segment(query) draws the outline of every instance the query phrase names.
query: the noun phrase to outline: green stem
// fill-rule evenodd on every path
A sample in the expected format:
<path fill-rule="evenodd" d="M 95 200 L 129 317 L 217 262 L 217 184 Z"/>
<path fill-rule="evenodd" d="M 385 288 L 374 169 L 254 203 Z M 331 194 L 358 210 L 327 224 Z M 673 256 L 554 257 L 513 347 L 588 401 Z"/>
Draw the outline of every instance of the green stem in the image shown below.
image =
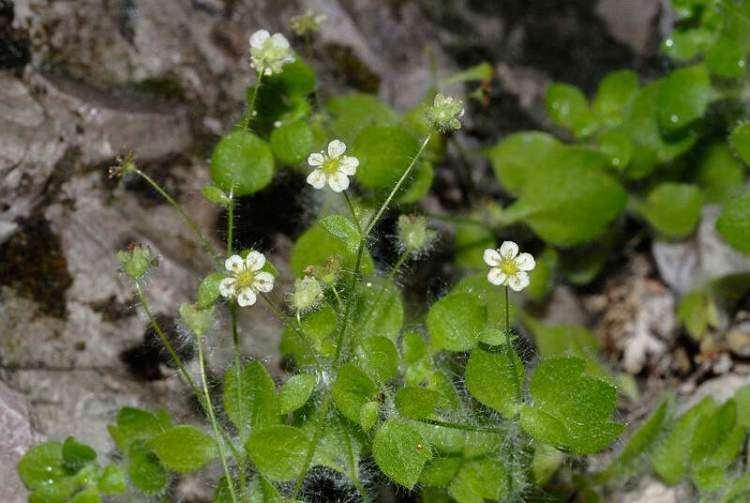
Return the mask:
<path fill-rule="evenodd" d="M 446 421 L 433 419 L 424 418 L 417 421 L 427 424 L 459 430 L 475 432 L 482 432 L 499 434 L 501 430 L 491 427 L 484 427 Z"/>
<path fill-rule="evenodd" d="M 417 152 L 404 172 L 376 214 L 371 218 L 365 231 L 365 237 L 369 234 L 387 208 L 394 197 L 410 174 L 419 158 L 424 151 L 432 137 L 432 132 L 425 137 L 425 138 Z"/>
<path fill-rule="evenodd" d="M 133 171 L 141 177 L 176 210 L 198 238 L 205 251 L 216 259 L 220 257 L 220 253 L 216 247 L 211 244 L 194 220 L 186 213 L 181 205 L 173 198 L 154 180 L 144 172 L 137 168 L 133 168 Z"/>
<path fill-rule="evenodd" d="M 388 285 L 392 284 L 396 275 L 410 255 L 410 251 L 404 251 L 399 257 L 381 286 L 380 285 L 379 291 L 374 303 L 371 306 L 367 313 L 363 318 L 365 324 L 368 322 L 383 296 Z"/>
<path fill-rule="evenodd" d="M 322 366 L 312 341 L 307 336 L 302 329 L 301 325 L 301 321 L 298 316 L 296 317 L 289 316 L 283 313 L 279 307 L 269 298 L 267 294 L 261 292 L 260 294 L 278 320 L 280 321 L 286 326 L 292 327 L 302 338 L 306 342 L 307 342 L 312 350 L 313 357 L 315 361 L 315 366 L 319 373 L 322 371 Z"/>
<path fill-rule="evenodd" d="M 505 285 L 505 326 L 506 348 L 506 353 L 509 366 L 512 372 L 516 393 L 515 399 L 520 399 L 520 391 L 521 384 L 516 371 L 516 363 L 513 354 L 514 350 L 512 344 L 511 335 L 509 301 L 509 286 Z"/>
<path fill-rule="evenodd" d="M 314 434 L 306 454 L 302 469 L 295 484 L 294 490 L 290 500 L 296 501 L 299 494 L 302 488 L 306 474 L 312 462 L 316 448 L 323 432 L 331 400 L 331 393 L 328 391 L 319 410 L 319 415 L 316 422 Z"/>
<path fill-rule="evenodd" d="M 214 411 L 207 382 L 205 367 L 205 359 L 203 349 L 202 336 L 196 336 L 198 351 L 199 366 L 203 390 L 207 413 L 210 419 L 211 425 L 215 435 L 221 461 L 224 471 L 232 501 L 238 503 L 233 480 L 229 469 L 223 436 L 218 424 Z"/>
<path fill-rule="evenodd" d="M 362 236 L 362 229 L 359 220 L 352 202 L 347 192 L 343 191 L 342 193 L 344 197 L 353 219 L 358 231 Z"/>
<path fill-rule="evenodd" d="M 262 66 L 257 72 L 258 76 L 254 87 L 250 102 L 241 123 L 241 130 L 250 130 L 251 123 L 254 116 L 255 110 L 255 106 L 258 94 L 259 89 L 261 85 L 264 69 Z"/>
<path fill-rule="evenodd" d="M 343 425 L 340 426 L 343 435 L 351 471 L 349 477 L 362 498 L 363 503 L 369 503 L 370 499 L 363 483 L 358 475 L 357 464 L 352 446 L 351 438 L 350 438 L 349 433 Z"/>

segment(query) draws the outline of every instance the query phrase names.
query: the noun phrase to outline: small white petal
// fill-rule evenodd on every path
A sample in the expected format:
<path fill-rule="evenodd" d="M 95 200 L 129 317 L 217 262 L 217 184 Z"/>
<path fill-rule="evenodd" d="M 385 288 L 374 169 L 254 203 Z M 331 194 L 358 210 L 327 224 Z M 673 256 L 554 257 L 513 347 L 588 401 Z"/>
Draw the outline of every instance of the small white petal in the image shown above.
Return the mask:
<path fill-rule="evenodd" d="M 279 48 L 280 49 L 285 49 L 289 48 L 289 43 L 285 37 L 281 34 L 277 33 L 272 36 L 272 41 L 275 47 Z"/>
<path fill-rule="evenodd" d="M 339 162 L 339 166 L 338 169 L 345 174 L 349 176 L 352 176 L 356 174 L 356 171 L 359 164 L 359 160 L 355 157 L 349 156 L 343 156 Z"/>
<path fill-rule="evenodd" d="M 500 263 L 502 258 L 500 254 L 497 250 L 493 249 L 486 249 L 483 255 L 483 259 L 486 264 L 493 267 L 498 266 Z"/>
<path fill-rule="evenodd" d="M 328 176 L 328 183 L 331 188 L 334 192 L 342 192 L 348 188 L 349 184 L 349 179 L 345 173 L 338 171 Z"/>
<path fill-rule="evenodd" d="M 233 278 L 224 278 L 219 285 L 219 292 L 223 297 L 228 298 L 234 296 L 236 292 L 236 280 Z"/>
<path fill-rule="evenodd" d="M 257 291 L 266 293 L 272 291 L 274 284 L 274 279 L 273 275 L 267 272 L 263 271 L 256 274 L 255 279 L 253 286 Z"/>
<path fill-rule="evenodd" d="M 322 165 L 325 161 L 325 157 L 320 153 L 316 152 L 315 153 L 311 153 L 308 157 L 307 161 L 309 165 L 314 167 Z"/>
<path fill-rule="evenodd" d="M 528 274 L 524 271 L 520 271 L 515 274 L 510 276 L 508 283 L 511 289 L 515 291 L 521 291 L 529 285 L 529 278 Z"/>
<path fill-rule="evenodd" d="M 487 275 L 487 280 L 491 283 L 495 285 L 502 285 L 506 283 L 507 279 L 507 275 L 498 268 L 491 268 Z"/>
<path fill-rule="evenodd" d="M 245 266 L 244 260 L 238 255 L 233 255 L 226 259 L 225 264 L 225 268 L 229 271 L 234 273 L 238 273 L 244 270 Z"/>
<path fill-rule="evenodd" d="M 242 307 L 250 306 L 256 303 L 257 297 L 256 293 L 249 287 L 247 287 L 242 289 L 237 297 L 238 304 Z"/>
<path fill-rule="evenodd" d="M 311 185 L 316 189 L 321 189 L 326 185 L 327 178 L 324 172 L 320 169 L 316 169 L 310 173 L 307 177 L 307 183 Z"/>
<path fill-rule="evenodd" d="M 252 34 L 249 40 L 251 47 L 256 48 L 256 49 L 261 48 L 265 41 L 270 38 L 270 33 L 266 30 L 259 30 Z"/>
<path fill-rule="evenodd" d="M 519 247 L 515 242 L 511 241 L 504 241 L 501 245 L 499 250 L 500 254 L 503 258 L 510 259 L 515 258 L 519 251 Z"/>
<path fill-rule="evenodd" d="M 327 149 L 329 157 L 334 158 L 339 156 L 343 154 L 346 150 L 346 145 L 340 140 L 336 139 L 336 140 L 331 141 L 328 145 Z"/>
<path fill-rule="evenodd" d="M 248 253 L 245 262 L 247 268 L 252 271 L 256 271 L 260 270 L 264 266 L 266 261 L 265 256 L 261 253 L 257 251 L 252 251 Z"/>
<path fill-rule="evenodd" d="M 535 261 L 532 255 L 528 253 L 522 253 L 516 257 L 515 262 L 516 266 L 522 271 L 530 271 L 534 269 L 535 265 Z"/>

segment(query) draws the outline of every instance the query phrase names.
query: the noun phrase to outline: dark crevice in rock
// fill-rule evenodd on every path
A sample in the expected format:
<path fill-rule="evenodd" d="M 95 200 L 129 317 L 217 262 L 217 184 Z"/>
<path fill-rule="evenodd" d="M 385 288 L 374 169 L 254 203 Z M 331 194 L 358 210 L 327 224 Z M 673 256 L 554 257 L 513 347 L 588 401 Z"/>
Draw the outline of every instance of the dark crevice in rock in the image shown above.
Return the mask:
<path fill-rule="evenodd" d="M 323 51 L 326 55 L 326 60 L 331 62 L 333 66 L 330 73 L 336 78 L 340 80 L 347 86 L 366 93 L 377 94 L 380 84 L 380 77 L 375 73 L 359 58 L 351 47 L 332 43 L 324 45 Z"/>
<path fill-rule="evenodd" d="M 132 0 L 116 0 L 115 16 L 117 23 L 117 27 L 120 34 L 129 44 L 134 45 L 135 32 L 134 25 L 134 19 L 137 14 L 137 8 L 135 2 Z"/>
<path fill-rule="evenodd" d="M 14 9 L 14 3 L 10 0 L 0 0 L 0 69 L 9 70 L 19 70 L 25 67 L 29 63 L 31 56 L 31 52 L 30 48 L 31 44 L 28 34 L 24 31 L 13 28 L 12 24 L 15 16 Z"/>
<path fill-rule="evenodd" d="M 122 352 L 120 358 L 134 376 L 148 381 L 165 379 L 160 367 L 162 364 L 175 369 L 175 366 L 169 353 L 164 347 L 157 333 L 149 323 L 144 333 L 143 342 Z M 192 361 L 195 351 L 191 338 L 181 336 L 175 325 L 175 318 L 167 315 L 157 314 L 156 320 L 177 353 L 184 362 Z"/>
<path fill-rule="evenodd" d="M 139 168 L 151 178 L 175 200 L 180 200 L 182 193 L 181 189 L 182 181 L 173 173 L 175 164 L 189 161 L 179 154 L 175 154 L 162 159 L 146 162 L 139 162 L 136 158 Z M 122 182 L 125 189 L 135 195 L 142 207 L 150 208 L 167 203 L 161 195 L 142 177 L 135 175 L 127 175 Z M 106 170 L 102 170 L 103 175 L 106 175 Z"/>
<path fill-rule="evenodd" d="M 305 178 L 289 169 L 284 169 L 276 175 L 271 185 L 255 194 L 237 199 L 235 210 L 235 249 L 252 248 L 267 248 L 273 235 L 282 234 L 294 239 L 304 230 L 309 221 L 307 214 L 309 207 L 304 197 L 299 195 L 304 193 L 306 185 Z M 223 241 L 226 237 L 226 212 L 221 212 L 218 218 L 216 228 L 217 236 Z"/>
<path fill-rule="evenodd" d="M 99 302 L 90 304 L 90 307 L 96 312 L 101 314 L 103 320 L 112 323 L 129 317 L 134 314 L 133 306 L 135 303 L 135 299 L 132 299 L 125 302 L 118 302 L 113 294 L 109 299 Z"/>
<path fill-rule="evenodd" d="M 48 221 L 41 215 L 36 215 L 27 220 L 20 222 L 20 229 L 4 243 L 0 247 L 0 285 L 10 286 L 20 295 L 36 302 L 41 312 L 65 320 L 67 316 L 65 292 L 71 285 L 73 281 L 67 267 L 67 262 L 58 236 L 52 232 Z"/>

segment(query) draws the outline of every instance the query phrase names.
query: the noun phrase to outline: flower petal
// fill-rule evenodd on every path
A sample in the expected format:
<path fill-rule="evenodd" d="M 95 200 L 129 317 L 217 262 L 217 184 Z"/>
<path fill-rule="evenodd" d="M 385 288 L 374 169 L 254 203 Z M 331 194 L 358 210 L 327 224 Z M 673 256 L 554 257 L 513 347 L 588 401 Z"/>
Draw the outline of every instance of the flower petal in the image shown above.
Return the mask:
<path fill-rule="evenodd" d="M 495 249 L 486 249 L 483 255 L 483 259 L 486 264 L 492 267 L 499 266 L 502 259 L 502 257 L 499 252 Z"/>
<path fill-rule="evenodd" d="M 501 285 L 506 284 L 507 279 L 507 275 L 500 270 L 502 269 L 496 268 L 491 268 L 487 275 L 487 280 L 492 284 L 497 285 Z"/>
<path fill-rule="evenodd" d="M 262 47 L 266 40 L 270 39 L 270 33 L 266 30 L 259 30 L 253 33 L 249 40 L 250 46 L 257 49 Z"/>
<path fill-rule="evenodd" d="M 522 271 L 530 271 L 534 269 L 535 265 L 535 261 L 532 255 L 524 252 L 519 255 L 515 258 L 515 263 L 518 268 Z"/>
<path fill-rule="evenodd" d="M 349 179 L 346 174 L 345 174 L 340 171 L 338 171 L 328 176 L 328 183 L 331 188 L 334 192 L 342 192 L 348 188 L 349 184 Z"/>
<path fill-rule="evenodd" d="M 352 176 L 356 174 L 356 171 L 359 164 L 359 160 L 355 157 L 351 156 L 343 156 L 339 162 L 338 169 L 345 174 L 349 176 Z"/>
<path fill-rule="evenodd" d="M 329 143 L 327 149 L 329 157 L 333 158 L 338 157 L 343 154 L 346 150 L 346 146 L 341 140 L 335 139 Z"/>
<path fill-rule="evenodd" d="M 233 255 L 227 258 L 225 262 L 225 266 L 226 270 L 234 273 L 238 273 L 242 272 L 245 268 L 245 263 L 243 259 L 238 255 Z"/>
<path fill-rule="evenodd" d="M 501 245 L 499 250 L 500 254 L 503 258 L 510 259 L 515 258 L 519 251 L 519 247 L 515 242 L 511 241 L 504 241 Z"/>
<path fill-rule="evenodd" d="M 306 179 L 307 183 L 314 187 L 316 189 L 321 189 L 326 185 L 327 177 L 323 171 L 319 169 L 316 169 L 309 174 Z"/>
<path fill-rule="evenodd" d="M 272 291 L 274 284 L 274 279 L 273 275 L 267 272 L 263 271 L 256 274 L 255 279 L 253 286 L 257 291 L 266 293 Z"/>
<path fill-rule="evenodd" d="M 322 165 L 325 161 L 325 158 L 323 154 L 318 152 L 314 152 L 316 153 L 311 153 L 308 157 L 307 161 L 309 165 L 314 167 Z"/>
<path fill-rule="evenodd" d="M 289 48 L 289 43 L 287 39 L 281 34 L 280 33 L 276 33 L 271 37 L 273 43 L 276 48 L 281 49 L 285 49 Z"/>
<path fill-rule="evenodd" d="M 260 270 L 264 266 L 266 261 L 265 256 L 261 253 L 257 251 L 252 251 L 248 253 L 245 261 L 247 268 L 252 271 L 256 271 Z"/>
<path fill-rule="evenodd" d="M 219 284 L 219 291 L 222 296 L 226 298 L 229 298 L 235 295 L 236 291 L 236 278 L 224 278 Z"/>
<path fill-rule="evenodd" d="M 521 291 L 529 285 L 529 278 L 528 274 L 524 271 L 520 271 L 515 274 L 508 277 L 508 281 L 509 287 L 515 291 Z"/>
<path fill-rule="evenodd" d="M 239 306 L 244 307 L 254 305 L 258 297 L 251 287 L 244 287 L 239 293 L 237 297 L 237 301 Z"/>

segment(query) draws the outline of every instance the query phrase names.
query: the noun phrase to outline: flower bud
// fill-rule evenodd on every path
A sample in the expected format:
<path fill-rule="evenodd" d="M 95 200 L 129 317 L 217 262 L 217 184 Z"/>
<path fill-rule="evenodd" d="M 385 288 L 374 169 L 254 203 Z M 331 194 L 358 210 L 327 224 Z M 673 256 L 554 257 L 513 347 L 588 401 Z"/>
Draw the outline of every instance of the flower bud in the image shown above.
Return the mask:
<path fill-rule="evenodd" d="M 214 322 L 213 307 L 211 307 L 203 310 L 192 304 L 184 303 L 179 308 L 180 315 L 183 322 L 197 337 L 203 337 L 210 329 Z"/>
<path fill-rule="evenodd" d="M 122 271 L 135 281 L 140 280 L 146 273 L 151 266 L 157 264 L 157 260 L 148 247 L 143 245 L 133 244 L 126 250 L 121 250 L 117 252 L 116 256 L 121 265 Z"/>
<path fill-rule="evenodd" d="M 290 20 L 289 26 L 294 33 L 299 36 L 304 36 L 315 33 L 319 30 L 321 24 L 327 17 L 326 15 L 317 13 L 311 9 L 307 9 L 303 14 L 293 16 Z"/>
<path fill-rule="evenodd" d="M 446 132 L 460 129 L 461 125 L 459 118 L 463 116 L 464 110 L 462 101 L 449 96 L 447 97 L 438 92 L 434 99 L 433 105 L 429 107 L 426 113 L 427 119 L 433 128 L 441 132 Z"/>
<path fill-rule="evenodd" d="M 404 250 L 416 255 L 428 248 L 436 236 L 436 232 L 427 228 L 427 222 L 425 217 L 416 215 L 401 215 L 398 220 L 398 237 Z"/>
<path fill-rule="evenodd" d="M 291 298 L 291 304 L 294 309 L 299 312 L 305 312 L 317 306 L 323 295 L 323 290 L 318 280 L 311 276 L 305 276 L 304 278 L 296 280 L 293 292 Z"/>

